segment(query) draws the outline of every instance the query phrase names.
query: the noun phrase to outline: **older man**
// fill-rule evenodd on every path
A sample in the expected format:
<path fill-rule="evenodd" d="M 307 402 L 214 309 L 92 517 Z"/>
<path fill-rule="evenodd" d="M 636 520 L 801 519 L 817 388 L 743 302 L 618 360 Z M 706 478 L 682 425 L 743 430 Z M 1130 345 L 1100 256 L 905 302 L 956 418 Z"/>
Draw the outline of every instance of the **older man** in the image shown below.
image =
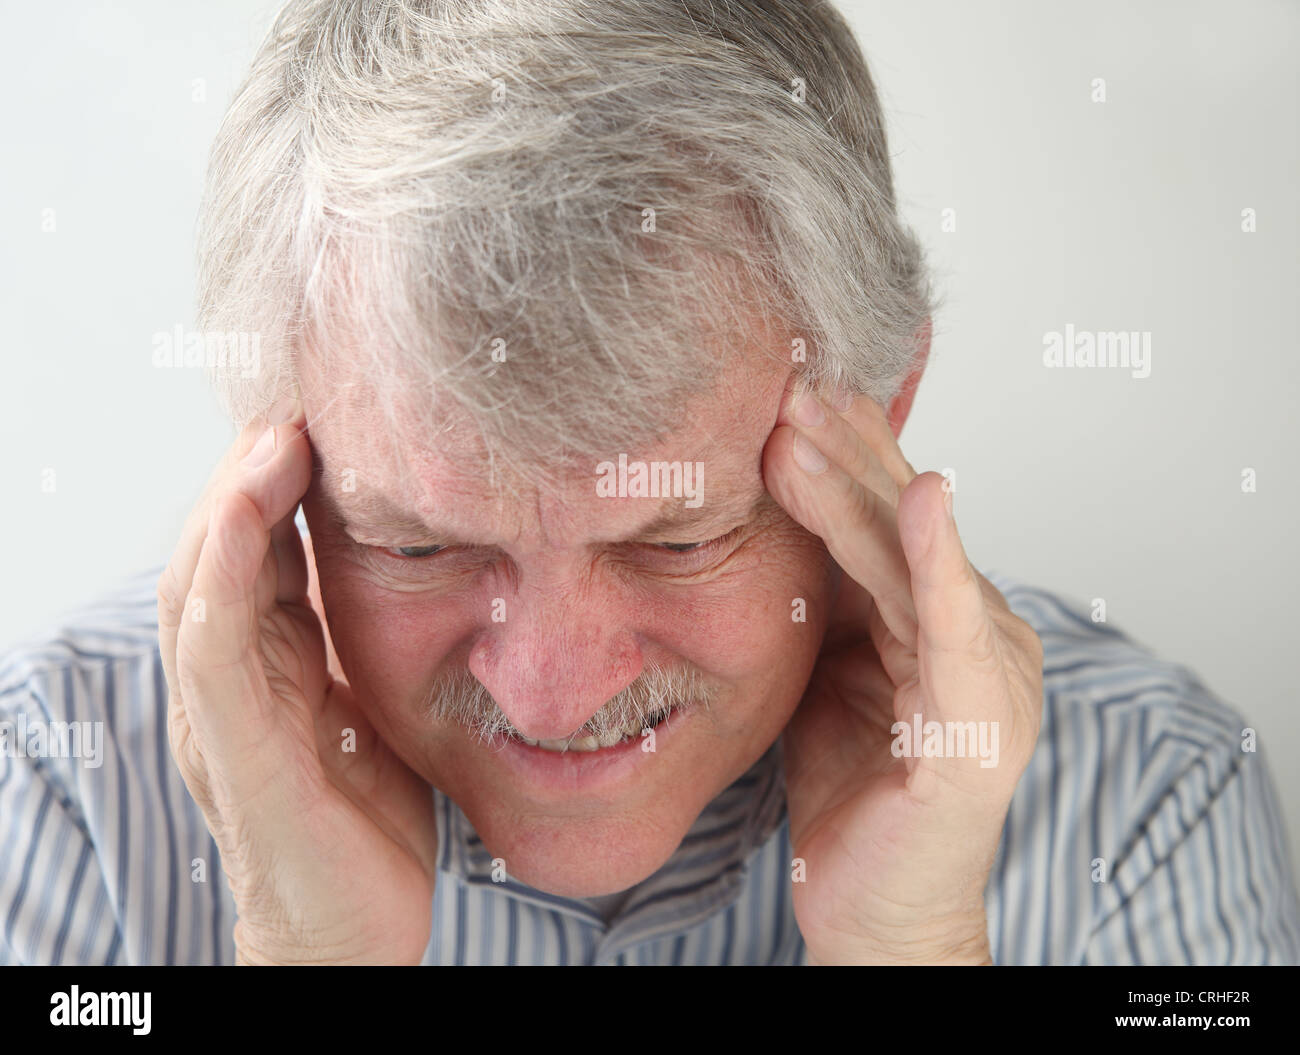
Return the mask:
<path fill-rule="evenodd" d="M 1294 961 L 1300 953 L 1300 916 L 1264 762 L 1241 744 L 1244 723 L 1195 681 L 1041 591 L 977 572 L 962 549 L 946 478 L 913 470 L 897 443 L 927 356 L 932 305 L 918 246 L 897 220 L 881 112 L 856 44 L 830 7 L 791 0 L 288 4 L 223 125 L 212 158 L 201 243 L 203 327 L 259 335 L 262 369 L 219 368 L 216 379 L 242 432 L 193 513 L 157 589 L 156 643 L 136 595 L 6 665 L 5 707 L 28 717 L 106 723 L 106 764 L 92 771 L 65 759 L 5 760 L 2 954 L 18 961 L 317 963 L 1009 963 Z"/>

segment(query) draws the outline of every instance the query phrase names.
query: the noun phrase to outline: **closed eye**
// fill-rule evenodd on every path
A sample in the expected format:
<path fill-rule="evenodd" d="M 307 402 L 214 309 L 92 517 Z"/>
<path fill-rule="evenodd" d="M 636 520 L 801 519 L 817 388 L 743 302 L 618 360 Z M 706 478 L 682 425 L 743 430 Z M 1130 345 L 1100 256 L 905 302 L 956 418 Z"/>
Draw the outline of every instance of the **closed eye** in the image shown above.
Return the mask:
<path fill-rule="evenodd" d="M 386 547 L 385 552 L 391 556 L 410 559 L 416 559 L 431 556 L 446 548 L 440 544 L 430 546 Z"/>
<path fill-rule="evenodd" d="M 653 548 L 675 554 L 686 554 L 710 549 L 727 541 L 737 531 L 733 530 L 715 538 L 703 541 L 693 542 L 649 543 Z M 399 559 L 414 560 L 431 557 L 448 548 L 444 545 L 383 547 L 382 552 L 388 556 Z"/>
<path fill-rule="evenodd" d="M 705 541 L 695 542 L 654 543 L 650 544 L 654 549 L 676 554 L 687 554 L 708 551 L 720 548 L 738 534 L 741 529 L 739 527 L 719 536 Z"/>

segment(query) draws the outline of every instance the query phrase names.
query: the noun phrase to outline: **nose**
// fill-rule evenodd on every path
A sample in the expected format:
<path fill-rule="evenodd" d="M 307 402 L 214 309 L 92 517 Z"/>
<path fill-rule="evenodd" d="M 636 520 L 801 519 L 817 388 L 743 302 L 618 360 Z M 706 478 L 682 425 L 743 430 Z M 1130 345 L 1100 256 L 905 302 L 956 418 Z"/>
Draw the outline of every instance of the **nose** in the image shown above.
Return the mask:
<path fill-rule="evenodd" d="M 599 595 L 596 590 L 538 585 L 521 588 L 507 601 L 504 622 L 490 623 L 471 649 L 468 666 L 521 734 L 532 739 L 556 739 L 570 736 L 614 696 L 640 676 L 645 659 L 635 635 L 618 616 L 628 610 L 611 595 Z"/>

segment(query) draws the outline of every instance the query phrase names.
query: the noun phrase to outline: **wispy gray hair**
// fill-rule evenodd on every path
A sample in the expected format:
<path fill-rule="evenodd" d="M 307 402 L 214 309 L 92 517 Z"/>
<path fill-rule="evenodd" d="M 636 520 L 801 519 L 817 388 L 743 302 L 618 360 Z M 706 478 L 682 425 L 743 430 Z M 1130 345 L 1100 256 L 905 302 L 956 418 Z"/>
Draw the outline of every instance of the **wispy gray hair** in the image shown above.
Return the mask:
<path fill-rule="evenodd" d="M 290 0 L 263 44 L 213 143 L 199 229 L 199 323 L 204 330 L 260 334 L 263 367 L 256 379 L 220 370 L 214 379 L 229 413 L 239 424 L 258 418 L 295 383 L 298 357 L 310 350 L 325 370 L 344 349 L 382 401 L 396 378 L 430 410 L 444 397 L 464 407 L 493 449 L 549 458 L 562 450 L 617 450 L 632 435 L 661 435 L 688 394 L 733 354 L 759 352 L 791 362 L 817 391 L 844 385 L 884 402 L 898 392 L 919 351 L 918 334 L 934 306 L 919 243 L 897 216 L 883 118 L 873 82 L 850 30 L 829 3 L 799 0 Z"/>

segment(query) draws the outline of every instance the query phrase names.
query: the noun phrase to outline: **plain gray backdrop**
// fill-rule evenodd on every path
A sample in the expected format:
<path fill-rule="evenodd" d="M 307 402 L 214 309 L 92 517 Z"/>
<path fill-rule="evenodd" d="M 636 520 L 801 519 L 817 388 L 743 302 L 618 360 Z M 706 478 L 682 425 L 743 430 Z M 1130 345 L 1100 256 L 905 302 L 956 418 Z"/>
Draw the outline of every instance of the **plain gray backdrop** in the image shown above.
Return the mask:
<path fill-rule="evenodd" d="M 1294 3 L 843 2 L 885 101 L 901 209 L 926 244 L 946 305 L 936 320 L 932 358 L 902 441 L 917 469 L 956 470 L 955 517 L 973 561 L 1087 604 L 1105 599 L 1108 621 L 1167 659 L 1185 663 L 1256 727 L 1288 815 L 1292 857 L 1300 865 L 1300 723 L 1295 704 L 1296 486 L 1297 309 L 1298 9 Z M 233 435 L 198 371 L 154 368 L 153 334 L 193 324 L 193 230 L 207 148 L 234 89 L 279 5 L 251 0 L 30 4 L 7 0 L 2 9 L 10 46 L 1 68 L 0 293 L 6 332 L 0 398 L 4 605 L 0 605 L 0 643 L 32 636 L 128 574 L 164 563 L 212 466 Z M 1067 326 L 1151 334 L 1150 376 L 1117 369 L 1046 369 L 1043 335 Z M 1242 490 L 1245 469 L 1254 470 L 1256 490 Z M 1243 230 L 1243 210 L 1253 210 L 1254 231 Z"/>

